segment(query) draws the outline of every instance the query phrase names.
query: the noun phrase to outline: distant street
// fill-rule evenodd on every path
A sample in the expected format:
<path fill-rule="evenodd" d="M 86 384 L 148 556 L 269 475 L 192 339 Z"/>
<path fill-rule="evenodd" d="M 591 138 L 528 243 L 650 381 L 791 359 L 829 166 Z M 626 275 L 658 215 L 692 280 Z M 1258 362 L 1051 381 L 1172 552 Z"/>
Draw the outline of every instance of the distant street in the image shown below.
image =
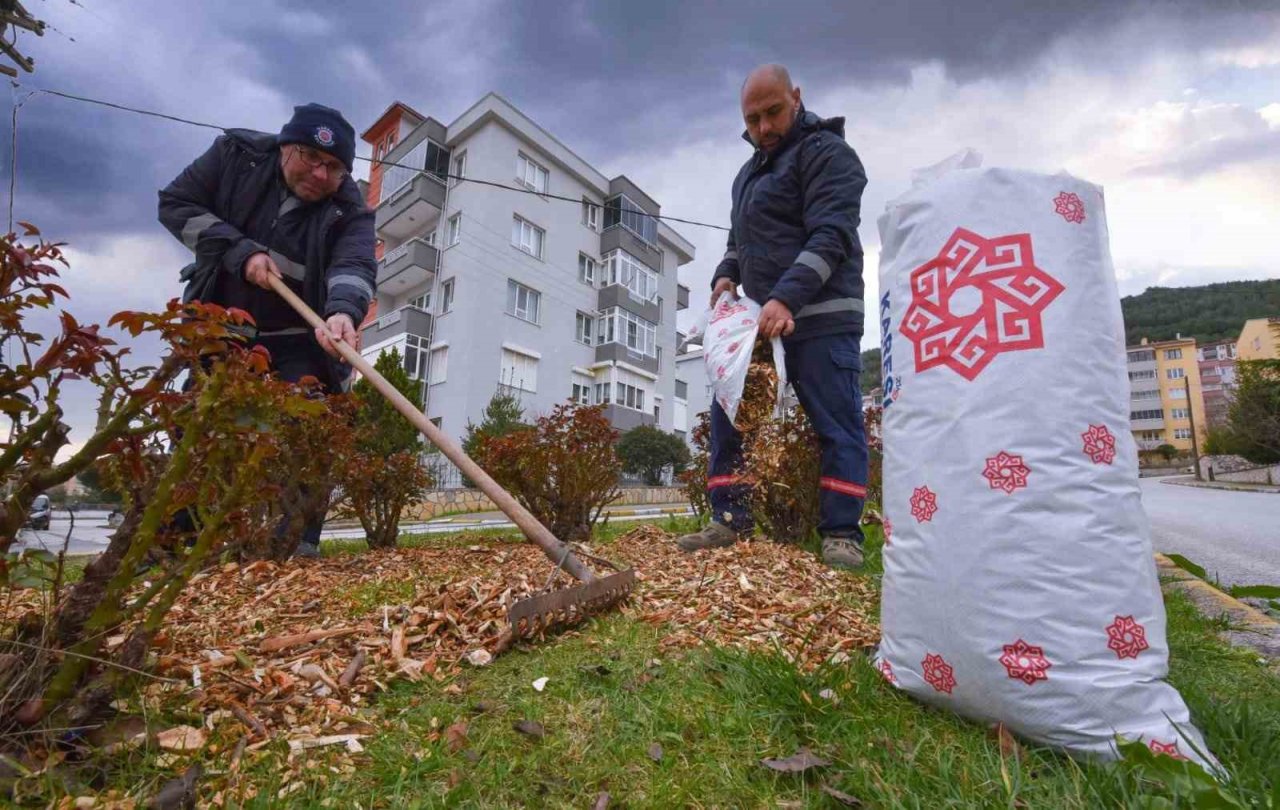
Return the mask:
<path fill-rule="evenodd" d="M 1157 551 L 1180 554 L 1205 568 L 1210 577 L 1217 576 L 1223 584 L 1280 584 L 1280 495 L 1195 488 L 1161 483 L 1159 479 L 1143 479 L 1141 483 L 1144 505 L 1150 519 L 1153 543 Z"/>

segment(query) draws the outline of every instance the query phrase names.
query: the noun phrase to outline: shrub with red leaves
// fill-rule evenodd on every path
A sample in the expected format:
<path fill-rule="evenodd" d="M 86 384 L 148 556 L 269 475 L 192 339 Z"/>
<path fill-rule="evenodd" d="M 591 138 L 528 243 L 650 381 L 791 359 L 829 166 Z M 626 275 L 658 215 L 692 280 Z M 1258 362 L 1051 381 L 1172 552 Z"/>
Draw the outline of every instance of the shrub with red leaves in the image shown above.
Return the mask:
<path fill-rule="evenodd" d="M 608 421 L 601 406 L 586 407 L 570 404 L 557 405 L 551 414 L 539 418 L 534 425 L 500 437 L 486 437 L 480 444 L 475 460 L 560 539 L 567 542 L 589 542 L 593 528 L 605 506 L 618 498 L 621 467 L 615 447 L 619 434 Z"/>

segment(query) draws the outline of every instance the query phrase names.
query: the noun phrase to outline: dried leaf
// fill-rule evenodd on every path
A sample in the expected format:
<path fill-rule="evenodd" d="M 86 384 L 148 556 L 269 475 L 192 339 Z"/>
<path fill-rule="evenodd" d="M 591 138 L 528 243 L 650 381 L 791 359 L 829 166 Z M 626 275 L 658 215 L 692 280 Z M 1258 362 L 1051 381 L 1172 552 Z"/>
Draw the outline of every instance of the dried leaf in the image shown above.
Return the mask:
<path fill-rule="evenodd" d="M 609 793 L 603 791 L 599 793 L 593 806 L 593 810 L 607 810 L 610 804 L 611 798 Z"/>
<path fill-rule="evenodd" d="M 1001 756 L 1006 758 L 1010 757 L 1019 758 L 1022 753 L 1022 748 L 1020 744 L 1008 729 L 1006 725 L 1002 723 L 998 723 L 991 727 L 991 733 L 997 740 Z"/>
<path fill-rule="evenodd" d="M 493 659 L 492 655 L 487 650 L 481 649 L 470 651 L 466 656 L 469 663 L 474 666 L 479 667 L 484 667 L 491 663 Z"/>
<path fill-rule="evenodd" d="M 862 801 L 855 797 L 849 794 L 836 789 L 828 785 L 824 784 L 821 788 L 824 793 L 834 799 L 842 806 L 859 808 L 864 806 Z"/>
<path fill-rule="evenodd" d="M 152 797 L 147 806 L 153 810 L 187 810 L 196 806 L 196 784 L 203 774 L 203 768 L 201 764 L 197 763 L 190 766 L 181 776 L 169 781 Z"/>
<path fill-rule="evenodd" d="M 156 737 L 157 743 L 162 749 L 170 751 L 193 751 L 202 748 L 208 740 L 203 730 L 187 725 L 181 725 L 161 732 Z"/>
<path fill-rule="evenodd" d="M 647 754 L 654 762 L 661 762 L 663 757 L 664 752 L 662 747 L 659 743 L 655 742 L 648 747 Z"/>
<path fill-rule="evenodd" d="M 549 680 L 549 678 L 544 676 L 533 681 L 532 685 L 535 691 L 542 692 Z"/>
<path fill-rule="evenodd" d="M 469 742 L 467 734 L 468 730 L 468 724 L 462 720 L 449 726 L 445 732 L 445 740 L 449 751 L 455 753 L 467 747 Z"/>
<path fill-rule="evenodd" d="M 542 724 L 535 721 L 525 719 L 517 722 L 513 725 L 514 730 L 531 738 L 540 739 L 545 736 L 545 730 Z"/>
<path fill-rule="evenodd" d="M 796 753 L 789 757 L 781 759 L 762 759 L 761 764 L 774 771 L 786 773 L 802 773 L 814 768 L 819 768 L 829 766 L 830 762 L 814 754 L 806 747 L 801 747 Z"/>

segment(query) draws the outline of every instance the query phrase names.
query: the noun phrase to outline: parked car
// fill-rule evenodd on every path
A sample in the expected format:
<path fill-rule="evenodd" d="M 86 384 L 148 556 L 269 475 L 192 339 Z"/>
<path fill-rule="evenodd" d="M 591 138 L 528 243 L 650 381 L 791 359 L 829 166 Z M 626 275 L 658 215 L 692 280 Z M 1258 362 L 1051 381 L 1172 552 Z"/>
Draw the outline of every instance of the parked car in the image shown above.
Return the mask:
<path fill-rule="evenodd" d="M 34 500 L 24 527 L 39 530 L 48 530 L 50 527 L 52 507 L 50 498 L 44 494 L 39 494 Z"/>

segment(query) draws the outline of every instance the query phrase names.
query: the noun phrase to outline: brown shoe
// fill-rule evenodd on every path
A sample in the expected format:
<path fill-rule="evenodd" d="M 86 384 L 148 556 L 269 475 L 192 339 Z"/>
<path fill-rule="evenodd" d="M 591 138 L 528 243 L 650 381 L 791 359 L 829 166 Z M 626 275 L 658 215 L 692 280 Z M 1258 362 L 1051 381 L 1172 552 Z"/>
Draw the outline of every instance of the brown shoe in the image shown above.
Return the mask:
<path fill-rule="evenodd" d="M 832 567 L 851 569 L 859 569 L 865 560 L 861 544 L 852 538 L 840 537 L 824 537 L 822 543 L 822 556 L 823 562 Z"/>
<path fill-rule="evenodd" d="M 711 548 L 719 548 L 731 546 L 738 540 L 739 535 L 728 527 L 720 523 L 712 521 L 701 531 L 683 536 L 677 539 L 676 544 L 683 550 L 689 552 Z"/>

